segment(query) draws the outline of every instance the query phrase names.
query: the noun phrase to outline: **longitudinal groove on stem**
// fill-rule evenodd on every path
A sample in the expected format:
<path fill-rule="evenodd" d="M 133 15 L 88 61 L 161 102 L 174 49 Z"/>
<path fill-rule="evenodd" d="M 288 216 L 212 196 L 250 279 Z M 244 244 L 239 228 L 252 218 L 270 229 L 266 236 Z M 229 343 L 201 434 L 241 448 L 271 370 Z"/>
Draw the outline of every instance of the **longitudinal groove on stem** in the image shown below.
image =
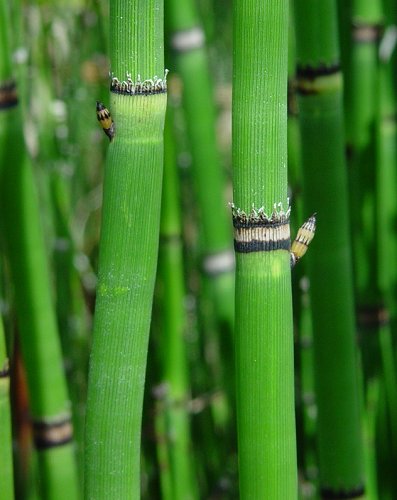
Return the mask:
<path fill-rule="evenodd" d="M 270 226 L 259 230 L 250 228 L 243 237 L 253 247 L 251 252 L 242 252 L 236 247 L 236 325 L 237 409 L 240 494 L 241 499 L 261 498 L 294 499 L 297 495 L 294 405 L 293 348 L 289 244 L 285 248 L 275 249 L 283 241 L 289 239 L 289 229 L 280 233 L 276 229 L 281 214 L 272 214 L 273 207 L 282 206 L 288 213 L 283 223 L 289 224 L 289 215 L 287 193 L 287 73 L 288 1 L 271 2 L 236 0 L 234 4 L 233 134 L 233 201 L 240 213 L 253 214 L 247 221 L 248 225 L 270 213 L 264 222 Z M 272 240 L 273 247 L 262 245 L 267 239 Z"/>
<path fill-rule="evenodd" d="M 105 171 L 96 309 L 95 309 L 93 342 L 90 365 L 86 428 L 85 491 L 87 498 L 104 499 L 112 498 L 135 499 L 140 497 L 140 445 L 142 410 L 148 342 L 158 247 L 163 157 L 163 133 L 166 99 L 166 93 L 135 94 L 110 92 L 110 109 L 115 125 L 115 136 L 109 147 Z M 140 75 L 142 81 L 163 76 L 163 6 L 161 0 L 134 0 L 127 2 L 115 0 L 110 3 L 110 47 L 111 73 L 121 81 L 128 79 L 129 74 L 134 81 Z"/>
<path fill-rule="evenodd" d="M 111 2 L 110 42 L 111 68 L 115 75 L 125 75 L 128 71 L 134 75 L 139 73 L 145 78 L 163 74 L 163 27 L 157 20 L 163 16 L 163 5 L 157 0 L 148 0 L 144 2 L 140 0 L 136 0 L 128 3 L 122 2 Z"/>
<path fill-rule="evenodd" d="M 286 64 L 274 65 L 273 56 L 287 40 L 287 34 L 265 4 L 250 0 L 245 3 L 246 18 L 242 19 L 235 19 L 235 35 L 241 42 L 240 56 L 235 52 L 235 73 L 239 64 L 243 64 L 244 74 L 234 75 L 234 92 L 241 93 L 242 99 L 233 102 L 235 114 L 239 119 L 233 122 L 233 140 L 244 168 L 234 172 L 235 184 L 240 185 L 239 176 L 251 172 L 255 173 L 241 195 L 246 204 L 241 204 L 239 192 L 235 190 L 234 203 L 248 213 L 252 205 L 261 206 L 265 203 L 265 210 L 270 213 L 274 203 L 281 202 L 286 206 L 286 187 L 284 196 L 280 199 L 280 182 L 286 186 L 287 175 L 287 158 L 284 146 L 286 139 L 286 131 L 283 126 L 286 118 L 286 86 L 275 83 L 281 81 L 286 70 Z M 258 52 L 252 51 L 252 47 L 262 47 L 266 44 L 267 48 L 258 61 Z M 283 1 L 280 6 L 281 16 L 287 12 L 287 4 Z M 250 96 L 262 96 L 252 100 Z M 265 26 L 261 23 L 266 15 Z M 250 133 L 251 141 L 245 140 Z M 272 141 L 266 141 L 267 137 L 272 137 Z M 267 197 L 263 199 L 265 189 Z M 244 62 L 239 58 L 244 57 Z M 275 108 L 279 111 L 276 115 Z"/>

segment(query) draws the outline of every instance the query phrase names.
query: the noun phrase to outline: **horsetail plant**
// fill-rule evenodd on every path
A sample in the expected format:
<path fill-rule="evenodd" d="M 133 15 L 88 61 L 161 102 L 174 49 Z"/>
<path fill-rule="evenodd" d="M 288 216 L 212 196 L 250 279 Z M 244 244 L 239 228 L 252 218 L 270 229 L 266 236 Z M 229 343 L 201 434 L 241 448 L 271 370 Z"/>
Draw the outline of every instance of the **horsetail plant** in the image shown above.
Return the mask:
<path fill-rule="evenodd" d="M 169 490 L 162 478 L 163 496 L 174 500 L 192 500 L 197 497 L 197 487 L 193 471 L 193 462 L 191 453 L 190 420 L 188 405 L 190 397 L 185 340 L 187 321 L 184 305 L 185 293 L 181 227 L 179 184 L 173 132 L 173 115 L 171 105 L 167 110 L 165 130 L 164 161 L 164 175 L 160 235 L 158 278 L 160 316 L 157 348 L 161 375 L 158 393 L 157 417 L 163 420 L 163 438 L 156 444 L 161 447 L 165 444 L 167 449 L 169 469 L 161 468 L 159 473 L 171 476 L 171 494 L 167 497 L 164 493 L 164 489 Z"/>
<path fill-rule="evenodd" d="M 390 357 L 390 303 L 388 299 L 387 282 L 395 274 L 393 260 L 388 264 L 384 244 L 389 229 L 394 230 L 390 225 L 392 205 L 395 196 L 385 198 L 390 194 L 383 190 L 385 169 L 385 137 L 377 133 L 379 114 L 385 111 L 384 105 L 390 94 L 387 71 L 381 60 L 380 43 L 384 20 L 383 11 L 388 2 L 361 0 L 354 0 L 351 4 L 350 16 L 351 39 L 349 71 L 346 80 L 346 118 L 348 147 L 351 153 L 349 157 L 349 170 L 351 201 L 352 236 L 354 256 L 357 320 L 363 363 L 367 411 L 371 411 L 370 406 L 374 404 L 372 394 L 379 394 L 378 404 L 378 416 L 386 414 L 386 420 L 376 429 L 366 428 L 368 436 L 389 433 L 390 426 L 385 421 L 395 418 L 396 401 L 394 384 L 393 361 Z M 376 451 L 379 459 L 388 455 L 396 444 L 396 435 L 394 430 Z M 384 467 L 379 467 L 378 493 L 384 496 L 390 485 L 390 478 Z M 393 177 L 385 181 L 392 187 Z M 373 385 L 382 385 L 376 392 Z M 382 98 L 378 92 L 382 85 Z M 392 138 L 388 143 L 394 147 Z M 387 394 L 385 402 L 385 389 Z"/>
<path fill-rule="evenodd" d="M 321 496 L 325 498 L 351 498 L 364 494 L 363 447 L 361 432 L 360 400 L 357 371 L 357 357 L 355 338 L 353 287 L 349 238 L 349 218 L 346 170 L 344 156 L 344 143 L 342 77 L 340 67 L 337 34 L 336 0 L 320 0 L 309 3 L 303 0 L 295 0 L 295 12 L 297 47 L 297 85 L 304 186 L 304 203 L 307 211 L 317 209 L 320 228 L 308 259 L 313 327 L 315 382 L 318 413 L 318 447 Z"/>
<path fill-rule="evenodd" d="M 2 209 L 1 222 L 14 285 L 21 347 L 27 375 L 34 440 L 38 458 L 41 496 L 49 499 L 78 498 L 77 472 L 72 441 L 72 425 L 54 308 L 51 293 L 50 278 L 41 225 L 37 194 L 33 177 L 32 166 L 25 147 L 22 128 L 22 119 L 12 67 L 8 33 L 9 25 L 8 4 L 4 1 L 0 1 L 0 37 L 1 41 L 0 90 L 0 130 L 2 149 L 1 153 L 2 167 L 0 184 Z"/>
<path fill-rule="evenodd" d="M 175 61 L 176 69 L 183 83 L 182 98 L 183 113 L 185 117 L 188 145 L 192 160 L 192 181 L 195 201 L 197 208 L 198 244 L 198 255 L 200 262 L 199 322 L 205 351 L 211 345 L 211 355 L 208 382 L 210 387 L 222 387 L 224 391 L 221 397 L 215 398 L 211 401 L 211 414 L 219 437 L 226 434 L 233 426 L 234 395 L 233 372 L 234 367 L 232 339 L 234 316 L 234 257 L 231 245 L 231 225 L 229 220 L 225 195 L 226 177 L 223 171 L 217 142 L 216 125 L 216 110 L 205 35 L 196 0 L 186 0 L 182 3 L 177 0 L 165 0 L 166 23 L 171 51 L 170 58 Z M 219 446 L 218 451 L 225 451 L 230 442 L 223 441 L 226 446 Z"/>
<path fill-rule="evenodd" d="M 35 77 L 31 82 L 31 95 L 29 105 L 32 114 L 30 118 L 37 123 L 38 151 L 34 158 L 35 170 L 38 174 L 39 195 L 43 212 L 46 214 L 45 234 L 52 247 L 53 271 L 55 285 L 56 311 L 66 376 L 71 403 L 74 439 L 78 464 L 83 465 L 83 445 L 88 355 L 89 351 L 85 304 L 79 277 L 73 261 L 76 254 L 75 244 L 72 240 L 70 217 L 72 205 L 71 198 L 71 178 L 64 166 L 59 166 L 62 147 L 55 136 L 61 118 L 49 112 L 55 101 L 55 76 L 48 69 L 48 51 L 50 27 L 55 21 L 53 16 L 46 15 L 47 9 L 40 4 L 30 8 L 32 20 L 29 19 L 30 47 L 32 63 L 36 69 Z M 66 11 L 62 9 L 55 16 L 62 16 Z M 50 34 L 51 43 L 55 36 Z M 79 478 L 82 485 L 82 473 Z"/>
<path fill-rule="evenodd" d="M 382 217 L 383 224 L 377 224 L 378 260 L 378 285 L 391 316 L 395 319 L 397 305 L 393 294 L 397 281 L 397 268 L 394 257 L 397 243 L 394 232 L 394 222 L 397 216 L 397 206 L 394 187 L 397 181 L 395 167 L 397 159 L 397 149 L 396 134 L 397 130 L 395 113 L 397 108 L 394 71 L 396 62 L 396 57 L 395 53 L 397 37 L 397 28 L 394 23 L 397 22 L 397 17 L 394 12 L 397 8 L 392 1 L 385 4 L 391 4 L 385 12 L 387 21 L 384 33 L 379 45 L 379 59 L 377 92 L 376 159 L 376 207 L 378 214 L 376 218 Z"/>
<path fill-rule="evenodd" d="M 290 254 L 289 207 L 287 197 L 287 59 L 288 37 L 288 0 L 265 2 L 258 0 L 235 0 L 234 7 L 233 112 L 233 216 L 236 259 L 236 320 L 235 324 L 237 393 L 237 410 L 240 499 L 258 498 L 297 499 L 296 447 L 295 442 L 293 350 Z M 266 78 L 258 78 L 265 71 Z"/>
<path fill-rule="evenodd" d="M 142 410 L 146 363 L 153 293 L 157 263 L 163 159 L 163 132 L 166 103 L 166 73 L 163 79 L 155 75 L 164 75 L 163 56 L 163 4 L 161 0 L 115 0 L 110 3 L 110 60 L 111 64 L 110 109 L 114 120 L 115 134 L 108 151 L 105 172 L 97 290 L 92 351 L 90 361 L 86 425 L 85 458 L 85 494 L 87 498 L 104 499 L 114 498 L 135 499 L 140 497 L 140 445 Z"/>
<path fill-rule="evenodd" d="M 379 344 L 379 329 L 381 325 L 384 306 L 378 286 L 378 260 L 377 235 L 378 215 L 376 193 L 376 171 L 375 167 L 376 155 L 375 136 L 377 112 L 377 85 L 379 73 L 378 48 L 382 25 L 382 2 L 378 0 L 354 0 L 351 4 L 351 29 L 350 68 L 346 80 L 346 130 L 347 142 L 350 154 L 348 159 L 351 214 L 351 228 L 354 257 L 354 279 L 355 285 L 357 318 L 364 368 L 365 380 L 378 375 L 380 367 Z"/>
<path fill-rule="evenodd" d="M 234 282 L 234 262 L 232 250 L 230 246 L 231 236 L 231 228 L 227 216 L 227 207 L 224 196 L 225 188 L 225 177 L 223 173 L 216 138 L 215 124 L 216 120 L 213 93 L 206 49 L 205 36 L 194 0 L 186 0 L 182 3 L 177 0 L 166 0 L 166 24 L 170 32 L 171 46 L 175 56 L 176 66 L 184 85 L 183 92 L 183 103 L 192 157 L 193 179 L 199 214 L 199 224 L 201 236 L 202 268 L 208 282 L 206 287 L 209 291 L 210 299 L 214 301 L 217 320 L 231 332 L 234 318 L 233 304 Z"/>
<path fill-rule="evenodd" d="M 394 225 L 397 215 L 397 207 L 395 194 L 397 149 L 396 134 L 396 97 L 394 71 L 395 65 L 395 55 L 393 56 L 397 34 L 394 11 L 396 7 L 387 1 L 389 7 L 386 11 L 388 22 L 382 39 L 379 46 L 379 59 L 377 91 L 376 160 L 376 221 L 383 221 L 376 226 L 378 264 L 377 269 L 378 285 L 383 307 L 381 322 L 379 326 L 379 338 L 382 367 L 381 371 L 386 397 L 387 410 L 389 423 L 387 427 L 389 437 L 387 441 L 390 467 L 380 467 L 380 477 L 378 483 L 381 488 L 378 494 L 384 494 L 387 487 L 394 488 L 394 496 L 396 491 L 396 483 L 392 469 L 393 457 L 397 456 L 397 391 L 396 368 L 392 336 L 392 328 L 396 323 L 396 303 L 394 295 L 396 284 L 396 268 L 394 256 L 397 249 L 397 243 Z M 378 456 L 385 454 L 378 450 Z"/>
<path fill-rule="evenodd" d="M 2 498 L 5 500 L 13 500 L 14 494 L 12 452 L 11 417 L 10 400 L 9 396 L 10 380 L 9 360 L 7 356 L 6 348 L 5 335 L 2 319 L 0 315 L 0 441 L 2 444 L 0 447 L 0 482 L 2 490 Z"/>

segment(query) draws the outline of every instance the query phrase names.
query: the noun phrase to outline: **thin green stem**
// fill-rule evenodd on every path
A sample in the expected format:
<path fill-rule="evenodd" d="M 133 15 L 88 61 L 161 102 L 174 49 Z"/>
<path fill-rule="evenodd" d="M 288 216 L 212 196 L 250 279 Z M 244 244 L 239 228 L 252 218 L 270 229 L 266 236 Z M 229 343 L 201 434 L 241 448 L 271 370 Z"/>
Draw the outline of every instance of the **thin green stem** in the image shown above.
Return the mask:
<path fill-rule="evenodd" d="M 170 43 L 175 57 L 177 68 L 183 82 L 183 101 L 192 159 L 194 188 L 198 207 L 201 242 L 202 266 L 208 285 L 210 300 L 214 301 L 217 320 L 225 325 L 231 331 L 233 324 L 234 263 L 232 251 L 230 247 L 231 237 L 231 228 L 227 216 L 227 207 L 225 197 L 225 177 L 220 160 L 217 142 L 215 106 L 204 33 L 194 0 L 179 1 L 175 0 L 167 0 L 166 5 L 167 22 L 170 32 Z"/>
<path fill-rule="evenodd" d="M 12 500 L 14 496 L 13 471 L 12 446 L 11 423 L 11 414 L 9 393 L 10 379 L 9 360 L 7 356 L 4 330 L 1 315 L 0 317 L 0 442 L 2 443 L 0 447 L 0 482 L 2 490 L 1 496 L 5 500 Z"/>
<path fill-rule="evenodd" d="M 39 465 L 41 496 L 47 499 L 78 499 L 77 473 L 72 442 L 72 429 L 70 411 L 55 314 L 51 290 L 51 282 L 44 242 L 37 194 L 31 164 L 24 142 L 21 111 L 18 105 L 16 85 L 13 76 L 10 52 L 2 52 L 0 71 L 0 114 L 2 126 L 0 130 L 5 146 L 0 153 L 3 166 L 0 183 L 2 210 L 1 222 L 13 279 L 21 348 L 26 369 L 34 436 Z M 8 4 L 2 0 L 0 4 L 0 39 L 7 39 L 9 25 Z M 2 51 L 8 49 L 6 44 L 1 46 Z"/>
<path fill-rule="evenodd" d="M 190 420 L 187 403 L 191 397 L 188 376 L 185 343 L 185 336 L 187 324 L 184 306 L 185 292 L 179 197 L 179 184 L 174 143 L 172 109 L 168 108 L 165 131 L 164 175 L 160 237 L 158 281 L 161 318 L 159 326 L 159 343 L 158 348 L 161 379 L 160 383 L 163 388 L 162 400 L 158 405 L 159 414 L 158 419 L 165 421 L 162 426 L 169 454 L 169 463 L 172 480 L 173 500 L 187 500 L 197 498 L 197 487 L 193 471 L 193 462 L 191 453 Z M 163 446 L 162 440 L 157 446 Z M 166 477 L 169 471 L 164 470 Z"/>

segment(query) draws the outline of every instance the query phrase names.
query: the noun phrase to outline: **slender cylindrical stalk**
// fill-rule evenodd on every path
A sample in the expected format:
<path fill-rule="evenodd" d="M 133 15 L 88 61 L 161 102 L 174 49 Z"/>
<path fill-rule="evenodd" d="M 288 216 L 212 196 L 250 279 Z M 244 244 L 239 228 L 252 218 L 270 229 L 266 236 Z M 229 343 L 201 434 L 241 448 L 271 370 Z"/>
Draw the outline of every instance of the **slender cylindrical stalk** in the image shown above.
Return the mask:
<path fill-rule="evenodd" d="M 294 402 L 292 312 L 291 299 L 289 240 L 289 214 L 287 196 L 287 58 L 288 36 L 288 1 L 266 2 L 255 0 L 237 0 L 234 4 L 233 134 L 234 217 L 236 261 L 236 326 L 237 407 L 240 495 L 242 499 L 260 498 L 291 499 L 297 498 Z"/>
<path fill-rule="evenodd" d="M 77 450 L 76 456 L 81 466 L 83 459 L 83 442 L 86 398 L 87 392 L 87 366 L 89 350 L 85 303 L 78 274 L 73 261 L 76 254 L 75 246 L 71 239 L 70 224 L 72 209 L 70 197 L 71 180 L 76 181 L 75 177 L 65 173 L 65 169 L 56 167 L 60 160 L 61 149 L 55 135 L 59 123 L 53 113 L 49 113 L 55 98 L 54 80 L 60 74 L 58 66 L 50 72 L 48 46 L 53 40 L 51 27 L 62 14 L 66 15 L 71 7 L 61 9 L 51 8 L 46 4 L 44 8 L 39 6 L 31 7 L 31 16 L 29 28 L 32 60 L 35 68 L 35 77 L 31 84 L 31 99 L 32 119 L 37 122 L 38 152 L 34 159 L 36 171 L 39 176 L 38 186 L 46 224 L 46 240 L 52 251 L 54 275 L 57 319 L 69 392 L 71 401 L 75 441 Z M 84 120 L 81 126 L 80 121 L 75 119 L 76 127 L 73 128 L 73 134 L 77 132 L 76 128 L 84 127 L 87 135 L 81 139 L 81 144 L 93 151 L 88 135 L 92 132 Z M 81 163 L 79 164 L 79 176 L 88 176 Z M 84 99 L 88 116 L 93 104 Z M 85 50 L 81 55 L 82 49 L 80 45 L 79 57 L 88 57 Z M 79 159 L 84 158 L 79 145 Z M 83 117 L 85 110 L 78 101 Z M 92 127 L 97 127 L 97 123 L 92 123 Z M 61 63 L 58 57 L 57 62 L 60 67 Z M 91 155 L 91 162 L 96 163 Z M 72 110 L 68 107 L 68 113 Z M 82 473 L 80 477 L 82 483 Z"/>
<path fill-rule="evenodd" d="M 22 125 L 22 118 L 18 102 L 16 86 L 12 76 L 11 57 L 6 44 L 1 44 L 0 87 L 0 133 L 5 140 L 5 146 L 1 152 L 2 167 L 0 183 L 1 195 L 1 220 L 15 291 L 15 298 L 20 336 L 20 343 L 27 374 L 35 443 L 38 450 L 38 458 L 41 481 L 41 494 L 43 498 L 54 499 L 78 498 L 77 478 L 73 451 L 71 418 L 51 290 L 51 283 L 40 218 L 38 200 L 31 164 L 25 148 Z M 0 38 L 5 41 L 9 25 L 7 2 L 1 1 L 0 6 Z"/>
<path fill-rule="evenodd" d="M 87 498 L 104 499 L 114 498 L 137 499 L 140 495 L 140 445 L 142 410 L 147 352 L 153 293 L 157 262 L 163 159 L 163 131 L 166 101 L 166 84 L 163 63 L 163 5 L 161 0 L 113 0 L 110 5 L 110 35 L 111 89 L 110 108 L 114 121 L 115 136 L 109 147 L 105 171 L 97 294 L 90 365 L 86 423 L 85 492 Z"/>
<path fill-rule="evenodd" d="M 395 29 L 393 10 L 394 2 L 386 11 L 388 15 L 388 23 L 379 48 L 380 63 L 378 69 L 378 87 L 377 96 L 378 100 L 376 138 L 376 218 L 378 222 L 376 226 L 378 270 L 378 284 L 380 295 L 383 300 L 383 314 L 382 323 L 379 327 L 379 339 L 382 364 L 382 377 L 385 388 L 387 410 L 389 421 L 387 428 L 389 435 L 387 442 L 390 463 L 396 455 L 397 449 L 397 388 L 395 358 L 393 354 L 392 329 L 396 322 L 397 305 L 395 297 L 396 277 L 397 268 L 395 262 L 394 256 L 397 250 L 397 242 L 394 229 L 394 225 L 397 215 L 396 192 L 397 181 L 396 176 L 397 144 L 395 76 L 394 78 L 395 56 L 392 52 L 391 38 Z M 380 468 L 379 492 L 382 496 L 387 488 L 393 488 L 396 492 L 396 481 L 389 468 Z M 378 450 L 379 456 L 384 455 L 383 451 Z"/>
<path fill-rule="evenodd" d="M 301 490 L 305 489 L 317 478 L 317 460 L 315 448 L 316 420 L 316 406 L 314 384 L 313 351 L 312 326 L 310 304 L 307 282 L 307 273 L 305 261 L 295 268 L 292 277 L 294 328 L 297 338 L 296 346 L 299 350 L 299 355 L 295 359 L 297 363 L 295 369 L 296 386 L 297 418 L 298 467 L 302 472 L 302 479 L 299 484 Z M 298 229 L 304 217 L 302 182 L 302 165 L 301 158 L 297 98 L 295 91 L 296 59 L 296 44 L 294 14 L 293 6 L 294 2 L 290 0 L 290 11 L 288 65 L 288 161 L 289 187 L 292 197 L 293 211 L 291 215 L 291 227 Z M 311 484 L 313 490 L 315 485 Z"/>
<path fill-rule="evenodd" d="M 359 495 L 364 489 L 363 464 L 363 450 L 361 434 L 360 401 L 357 372 L 352 271 L 349 241 L 349 218 L 344 143 L 342 77 L 340 69 L 337 36 L 336 0 L 308 2 L 297 0 L 295 4 L 297 47 L 297 83 L 304 180 L 304 201 L 307 213 L 318 212 L 318 230 L 307 259 L 309 269 L 314 345 L 316 391 L 318 411 L 318 443 L 321 495 L 326 498 L 349 498 Z"/>
<path fill-rule="evenodd" d="M 166 0 L 166 25 L 168 30 L 172 58 L 183 83 L 182 101 L 187 133 L 192 160 L 192 181 L 197 210 L 200 267 L 202 272 L 199 300 L 200 327 L 206 346 L 213 345 L 210 364 L 212 372 L 209 377 L 210 387 L 223 387 L 228 398 L 214 400 L 211 404 L 212 415 L 216 426 L 224 432 L 233 423 L 234 383 L 232 374 L 234 369 L 231 339 L 234 317 L 234 257 L 232 248 L 231 227 L 225 195 L 226 179 L 218 149 L 216 123 L 216 109 L 205 36 L 195 0 Z M 228 353 L 220 360 L 219 352 Z"/>
<path fill-rule="evenodd" d="M 379 351 L 378 332 L 384 308 L 383 298 L 380 293 L 378 285 L 378 264 L 377 229 L 379 216 L 376 197 L 375 138 L 377 107 L 378 57 L 378 47 L 382 23 L 382 8 L 380 0 L 353 0 L 351 4 L 351 42 L 349 70 L 346 81 L 347 94 L 346 107 L 346 133 L 349 151 L 349 170 L 351 218 L 351 227 L 354 256 L 353 261 L 357 311 L 357 319 L 362 347 L 364 366 L 366 377 L 374 375 L 379 369 Z"/>
<path fill-rule="evenodd" d="M 192 156 L 193 179 L 199 215 L 199 224 L 201 239 L 202 268 L 209 282 L 207 289 L 210 295 L 210 300 L 214 301 L 217 319 L 227 325 L 230 331 L 233 324 L 234 264 L 231 246 L 231 227 L 227 217 L 227 205 L 225 197 L 225 177 L 222 167 L 216 139 L 216 123 L 215 107 L 209 65 L 205 43 L 205 36 L 194 0 L 179 1 L 175 0 L 166 0 L 166 19 L 171 38 L 171 47 L 174 52 L 178 71 L 183 81 L 183 105 L 186 116 L 186 122 Z"/>
<path fill-rule="evenodd" d="M 163 388 L 161 401 L 158 407 L 162 415 L 158 416 L 165 419 L 164 432 L 170 459 L 169 463 L 172 480 L 173 500 L 189 500 L 197 497 L 195 480 L 193 476 L 190 433 L 190 420 L 188 412 L 188 403 L 190 396 L 185 348 L 186 314 L 184 307 L 185 294 L 181 227 L 179 185 L 173 131 L 172 108 L 168 108 L 167 115 L 165 137 L 164 172 L 159 258 L 159 279 L 161 318 L 159 329 L 159 361 L 161 377 L 160 381 Z"/>
<path fill-rule="evenodd" d="M 155 406 L 155 413 L 156 411 L 154 426 L 155 424 L 156 448 L 156 456 L 159 469 L 161 496 L 162 500 L 173 500 L 174 496 L 173 480 L 170 462 L 168 441 L 167 432 L 167 416 L 162 401 L 158 401 Z"/>
<path fill-rule="evenodd" d="M 376 158 L 376 203 L 377 219 L 383 222 L 376 225 L 378 269 L 378 286 L 391 315 L 395 317 L 397 306 L 393 293 L 397 283 L 397 266 L 394 258 L 397 242 L 394 232 L 394 222 L 397 217 L 396 189 L 397 181 L 397 176 L 395 167 L 397 159 L 397 148 L 396 97 L 394 67 L 395 69 L 395 58 L 392 45 L 395 26 L 392 18 L 386 27 L 384 36 L 379 48 L 380 62 L 378 69 L 377 92 Z"/>
<path fill-rule="evenodd" d="M 2 319 L 0 316 L 0 442 L 2 443 L 0 447 L 0 475 L 1 493 L 3 500 L 12 500 L 14 496 L 13 471 L 12 448 L 11 421 L 10 400 L 9 395 L 10 379 L 9 360 L 7 356 L 5 339 Z"/>

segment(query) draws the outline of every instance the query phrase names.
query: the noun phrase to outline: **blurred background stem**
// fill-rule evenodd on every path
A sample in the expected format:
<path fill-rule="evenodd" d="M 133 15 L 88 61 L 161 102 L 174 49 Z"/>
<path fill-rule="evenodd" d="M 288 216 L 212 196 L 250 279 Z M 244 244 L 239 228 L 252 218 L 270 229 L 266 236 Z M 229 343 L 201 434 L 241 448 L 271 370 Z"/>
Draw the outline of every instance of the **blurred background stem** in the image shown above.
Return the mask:
<path fill-rule="evenodd" d="M 342 77 L 339 58 L 336 2 L 332 0 L 310 2 L 296 0 L 295 12 L 297 47 L 297 85 L 304 185 L 304 204 L 307 215 L 317 211 L 318 229 L 307 259 L 310 281 L 310 289 L 313 330 L 316 397 L 318 412 L 318 445 L 321 497 L 326 498 L 349 498 L 364 493 L 363 450 L 361 427 L 361 397 L 357 374 L 358 360 L 355 342 L 354 303 L 349 234 L 349 212 L 348 208 L 346 167 L 344 159 L 344 142 Z"/>

